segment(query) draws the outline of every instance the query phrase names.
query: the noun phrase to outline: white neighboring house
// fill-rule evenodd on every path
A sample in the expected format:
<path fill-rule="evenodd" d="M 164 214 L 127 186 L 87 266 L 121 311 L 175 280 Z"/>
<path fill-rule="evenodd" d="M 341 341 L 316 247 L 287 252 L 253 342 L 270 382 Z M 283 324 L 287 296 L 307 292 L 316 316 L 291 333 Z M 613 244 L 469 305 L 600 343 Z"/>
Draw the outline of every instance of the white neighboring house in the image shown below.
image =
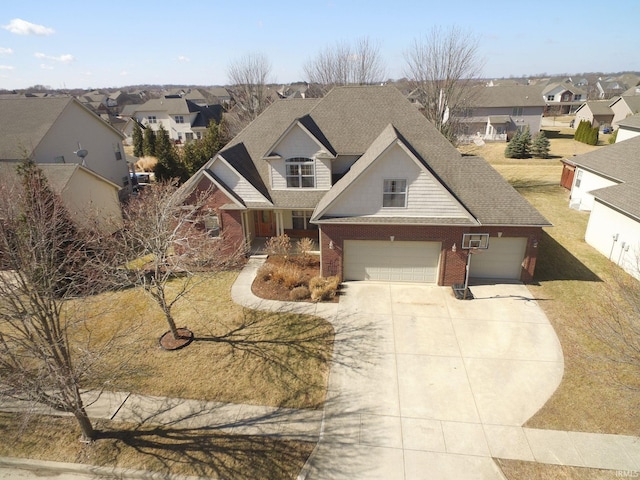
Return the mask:
<path fill-rule="evenodd" d="M 222 114 L 222 109 L 221 105 L 205 106 L 199 105 L 179 95 L 167 95 L 157 99 L 153 99 L 132 108 L 131 117 L 136 119 L 140 124 L 155 131 L 159 130 L 161 125 L 167 132 L 171 140 L 179 144 L 201 138 L 211 121 L 219 122 Z"/>
<path fill-rule="evenodd" d="M 640 183 L 640 136 L 636 136 L 573 158 L 576 168 L 571 194 L 571 207 L 591 211 L 585 235 L 585 241 L 636 278 L 640 279 L 640 274 L 638 270 L 640 255 Z"/>
<path fill-rule="evenodd" d="M 0 162 L 22 161 L 26 156 L 39 164 L 79 164 L 99 175 L 120 188 L 119 194 L 122 201 L 131 193 L 129 171 L 122 143 L 123 135 L 85 107 L 77 100 L 71 97 L 19 97 L 0 99 Z"/>
<path fill-rule="evenodd" d="M 616 138 L 616 143 L 635 137 L 640 135 L 640 113 L 626 118 L 618 123 L 618 132 Z"/>
<path fill-rule="evenodd" d="M 553 111 L 563 114 L 571 114 L 586 100 L 587 96 L 585 91 L 576 87 L 570 83 L 555 83 L 547 85 L 543 90 L 542 94 L 546 103 L 546 110 Z"/>

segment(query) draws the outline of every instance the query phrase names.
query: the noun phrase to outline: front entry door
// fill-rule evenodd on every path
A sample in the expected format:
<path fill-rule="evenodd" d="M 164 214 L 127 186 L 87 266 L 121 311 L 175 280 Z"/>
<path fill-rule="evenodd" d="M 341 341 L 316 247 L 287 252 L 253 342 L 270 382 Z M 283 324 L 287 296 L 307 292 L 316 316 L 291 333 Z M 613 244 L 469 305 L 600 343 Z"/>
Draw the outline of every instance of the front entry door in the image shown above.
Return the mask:
<path fill-rule="evenodd" d="M 271 237 L 275 235 L 275 224 L 273 212 L 269 210 L 263 210 L 261 211 L 254 211 L 254 219 L 256 227 L 256 237 Z"/>

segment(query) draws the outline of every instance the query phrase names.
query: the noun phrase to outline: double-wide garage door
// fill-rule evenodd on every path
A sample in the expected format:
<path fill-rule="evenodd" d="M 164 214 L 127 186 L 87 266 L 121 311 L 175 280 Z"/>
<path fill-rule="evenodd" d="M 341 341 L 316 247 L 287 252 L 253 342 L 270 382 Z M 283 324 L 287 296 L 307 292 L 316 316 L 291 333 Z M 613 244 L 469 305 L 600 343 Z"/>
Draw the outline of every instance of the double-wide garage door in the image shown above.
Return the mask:
<path fill-rule="evenodd" d="M 397 282 L 416 282 L 437 283 L 441 246 L 441 242 L 352 240 L 344 240 L 344 280 L 367 280 Z"/>
<path fill-rule="evenodd" d="M 521 279 L 522 268 L 522 264 L 525 254 L 527 242 L 527 237 L 491 237 L 489 243 L 489 248 L 486 250 L 480 250 L 472 256 L 470 267 L 470 277 L 477 278 L 508 279 L 517 280 Z"/>

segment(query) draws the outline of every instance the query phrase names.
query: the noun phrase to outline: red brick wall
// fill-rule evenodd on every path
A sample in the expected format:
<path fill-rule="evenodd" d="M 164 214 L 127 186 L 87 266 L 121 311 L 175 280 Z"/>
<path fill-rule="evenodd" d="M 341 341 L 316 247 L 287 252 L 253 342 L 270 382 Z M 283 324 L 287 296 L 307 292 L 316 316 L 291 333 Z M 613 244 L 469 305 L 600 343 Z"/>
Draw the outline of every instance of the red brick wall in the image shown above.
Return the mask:
<path fill-rule="evenodd" d="M 242 226 L 242 212 L 239 210 L 224 210 L 219 207 L 233 202 L 223 191 L 218 188 L 207 179 L 203 178 L 196 188 L 196 192 L 200 193 L 209 190 L 209 192 L 204 207 L 215 211 L 219 218 L 222 239 L 230 249 L 236 250 L 244 245 L 244 234 Z"/>
<path fill-rule="evenodd" d="M 540 240 L 541 228 L 535 227 L 478 227 L 474 228 L 442 226 L 365 225 L 348 225 L 326 224 L 321 226 L 321 233 L 320 237 L 322 261 L 322 276 L 338 275 L 341 279 L 343 275 L 343 260 L 344 240 L 389 240 L 390 236 L 394 236 L 394 240 L 401 241 L 438 241 L 442 243 L 438 284 L 447 286 L 458 283 L 464 283 L 466 269 L 467 251 L 460 248 L 463 233 L 488 233 L 492 236 L 498 237 L 498 232 L 502 232 L 502 237 L 528 237 L 527 246 L 521 278 L 522 282 L 531 282 L 534 274 L 537 251 L 537 244 Z M 451 251 L 455 242 L 456 252 Z M 332 241 L 333 249 L 329 248 Z"/>

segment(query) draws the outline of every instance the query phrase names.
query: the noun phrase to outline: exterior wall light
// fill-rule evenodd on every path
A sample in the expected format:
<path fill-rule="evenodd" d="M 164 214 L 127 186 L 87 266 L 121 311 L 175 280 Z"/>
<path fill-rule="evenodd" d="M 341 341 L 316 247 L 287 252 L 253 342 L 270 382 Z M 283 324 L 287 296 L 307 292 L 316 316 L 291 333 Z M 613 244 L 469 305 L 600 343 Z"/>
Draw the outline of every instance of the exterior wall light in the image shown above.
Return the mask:
<path fill-rule="evenodd" d="M 456 243 L 454 243 L 451 249 L 452 252 L 456 252 L 457 250 L 457 248 Z"/>
<path fill-rule="evenodd" d="M 329 249 L 334 250 L 335 246 L 334 247 L 334 242 L 332 241 L 330 241 L 328 247 Z"/>

